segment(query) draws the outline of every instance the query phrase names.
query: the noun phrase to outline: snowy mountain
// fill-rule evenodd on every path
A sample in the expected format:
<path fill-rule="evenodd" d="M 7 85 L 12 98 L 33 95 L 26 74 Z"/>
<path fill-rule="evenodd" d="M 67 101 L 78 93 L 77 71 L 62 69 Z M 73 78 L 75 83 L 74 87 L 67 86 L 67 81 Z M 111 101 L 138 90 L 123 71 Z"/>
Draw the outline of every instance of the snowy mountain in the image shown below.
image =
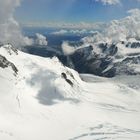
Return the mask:
<path fill-rule="evenodd" d="M 111 79 L 90 75 L 80 75 L 75 71 L 62 65 L 56 57 L 50 58 L 45 58 L 24 53 L 16 49 L 9 44 L 0 46 L 0 120 L 0 140 L 28 140 L 26 139 L 34 140 L 80 140 L 111 140 L 109 139 L 118 140 L 140 140 L 140 90 L 139 75 L 127 76 L 117 76 Z M 76 53 L 81 51 L 81 49 L 76 51 Z"/>
<path fill-rule="evenodd" d="M 87 73 L 105 77 L 114 77 L 117 75 L 139 75 L 140 73 L 140 66 L 139 68 L 140 60 L 140 41 L 133 38 L 130 38 L 126 40 L 121 40 L 114 42 L 100 40 L 94 43 L 95 39 L 90 41 L 89 37 L 87 37 L 82 40 L 77 42 L 66 42 L 64 41 L 61 47 L 54 48 L 49 46 L 43 48 L 41 47 L 36 46 L 25 47 L 25 52 L 45 57 L 51 57 L 55 56 L 66 66 L 70 68 L 74 69 L 80 73 Z M 93 39 L 95 36 L 90 37 Z M 86 39 L 88 38 L 89 40 Z"/>
<path fill-rule="evenodd" d="M 63 63 L 67 66 L 72 68 L 81 73 L 88 73 L 97 75 L 105 77 L 113 77 L 117 75 L 135 75 L 140 74 L 140 66 L 139 68 L 140 60 L 140 41 L 138 41 L 134 39 L 130 39 L 126 41 L 108 42 L 102 42 L 100 41 L 96 43 L 93 42 L 83 43 L 83 45 L 79 46 L 74 49 L 72 53 L 64 55 L 65 56 L 58 56 Z M 68 50 L 70 50 L 70 47 L 72 48 L 74 46 L 69 46 Z M 66 46 L 64 52 L 66 50 Z"/>

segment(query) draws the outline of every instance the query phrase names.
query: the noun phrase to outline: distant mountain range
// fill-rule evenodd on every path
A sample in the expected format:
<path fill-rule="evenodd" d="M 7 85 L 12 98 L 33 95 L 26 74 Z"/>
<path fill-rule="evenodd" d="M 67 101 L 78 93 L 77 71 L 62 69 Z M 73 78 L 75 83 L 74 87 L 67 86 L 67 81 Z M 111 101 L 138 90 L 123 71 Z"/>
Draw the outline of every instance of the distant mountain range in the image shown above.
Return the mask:
<path fill-rule="evenodd" d="M 71 43 L 70 44 L 69 42 L 70 48 L 74 48 L 74 51 L 72 53 L 68 54 L 67 55 L 62 52 L 64 51 L 60 49 L 62 48 L 57 48 L 45 47 L 47 48 L 31 47 L 27 48 L 29 53 L 30 53 L 46 57 L 50 57 L 57 56 L 63 64 L 69 67 L 74 69 L 80 73 L 87 73 L 105 77 L 113 77 L 117 75 L 135 75 L 140 74 L 140 70 L 139 66 L 140 62 L 140 41 L 134 40 L 136 39 L 132 39 L 128 41 L 119 41 L 116 43 L 109 43 L 101 42 L 90 45 L 83 44 L 79 42 L 79 44 L 75 42 Z M 76 45 L 78 47 L 73 47 Z"/>

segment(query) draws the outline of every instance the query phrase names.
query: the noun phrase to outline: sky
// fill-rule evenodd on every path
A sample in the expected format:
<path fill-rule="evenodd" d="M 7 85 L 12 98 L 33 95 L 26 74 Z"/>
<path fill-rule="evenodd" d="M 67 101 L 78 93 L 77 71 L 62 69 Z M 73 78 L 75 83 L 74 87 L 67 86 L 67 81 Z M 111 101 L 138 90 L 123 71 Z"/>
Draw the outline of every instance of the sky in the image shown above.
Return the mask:
<path fill-rule="evenodd" d="M 22 32 L 21 25 L 27 25 L 24 27 L 59 27 L 65 29 L 65 28 L 74 29 L 91 29 L 95 31 L 100 31 L 99 36 L 95 39 L 102 37 L 109 38 L 114 38 L 113 40 L 119 39 L 135 38 L 140 39 L 140 0 L 0 0 L 0 42 L 5 43 L 9 42 L 16 46 L 30 45 L 36 43 L 36 42 L 48 44 L 45 41 L 44 43 L 45 37 L 39 34 L 36 34 L 37 38 L 37 41 L 27 37 L 22 34 Z M 44 21 L 46 26 L 42 26 Z M 62 29 L 60 33 L 64 32 Z M 62 24 L 58 23 L 62 21 Z M 33 24 L 37 22 L 37 24 Z"/>
<path fill-rule="evenodd" d="M 140 0 L 22 0 L 20 6 L 16 9 L 15 13 L 15 17 L 20 23 L 41 22 L 64 22 L 68 23 L 87 22 L 105 22 L 110 21 L 114 19 L 120 19 L 127 16 L 127 11 L 131 9 L 140 8 Z"/>

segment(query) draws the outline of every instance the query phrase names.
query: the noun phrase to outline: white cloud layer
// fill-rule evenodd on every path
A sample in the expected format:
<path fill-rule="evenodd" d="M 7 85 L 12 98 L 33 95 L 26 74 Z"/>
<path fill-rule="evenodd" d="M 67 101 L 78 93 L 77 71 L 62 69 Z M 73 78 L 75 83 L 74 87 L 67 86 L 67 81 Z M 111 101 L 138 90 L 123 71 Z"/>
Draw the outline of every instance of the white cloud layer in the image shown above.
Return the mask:
<path fill-rule="evenodd" d="M 112 42 L 123 41 L 127 40 L 131 38 L 136 38 L 134 39 L 140 40 L 140 10 L 138 9 L 131 9 L 133 10 L 129 10 L 128 12 L 130 15 L 120 20 L 114 20 L 107 24 L 106 25 L 99 34 L 99 32 L 97 32 L 95 36 L 87 37 L 83 38 L 83 41 L 87 43 L 95 43 L 100 41 L 105 42 Z"/>
<path fill-rule="evenodd" d="M 94 30 L 95 29 L 99 29 L 104 26 L 104 23 L 100 22 L 95 23 L 97 22 L 91 23 L 86 22 L 74 23 L 69 23 L 61 22 L 63 23 L 59 22 L 61 23 L 57 22 L 42 22 L 44 23 L 40 22 L 33 22 L 35 23 L 29 22 L 31 23 L 23 23 L 22 26 L 25 27 L 38 27 L 53 28 L 71 29 L 75 30 L 76 29 L 82 30 L 80 29 L 90 29 Z M 62 30 L 60 31 L 63 33 L 66 31 Z"/>
<path fill-rule="evenodd" d="M 78 35 L 89 34 L 93 34 L 96 32 L 94 30 L 80 29 L 68 29 L 70 30 L 66 29 L 68 30 L 64 29 L 66 30 L 62 29 L 61 30 L 52 32 L 51 34 L 56 35 L 61 35 L 74 34 Z"/>
<path fill-rule="evenodd" d="M 23 45 L 30 45 L 32 42 L 33 41 L 28 38 L 23 36 L 20 29 L 18 22 L 15 20 L 13 15 L 16 7 L 20 5 L 20 0 L 0 0 L 0 42 L 5 43 L 11 43 L 17 47 L 19 47 Z"/>

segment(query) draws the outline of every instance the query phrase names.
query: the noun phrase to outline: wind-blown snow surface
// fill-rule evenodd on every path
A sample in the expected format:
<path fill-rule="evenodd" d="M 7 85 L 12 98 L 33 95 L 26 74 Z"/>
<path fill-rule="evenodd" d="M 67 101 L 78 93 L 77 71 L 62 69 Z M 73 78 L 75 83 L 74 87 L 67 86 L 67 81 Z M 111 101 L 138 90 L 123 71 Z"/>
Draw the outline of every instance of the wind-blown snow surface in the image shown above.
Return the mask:
<path fill-rule="evenodd" d="M 140 140 L 140 90 L 139 77 L 134 76 L 118 77 L 110 79 L 87 75 L 81 75 L 81 80 L 78 73 L 62 65 L 57 58 L 44 58 L 27 54 L 19 51 L 17 52 L 13 51 L 10 45 L 5 45 L 0 48 L 0 55 L 5 57 L 10 62 L 14 64 L 18 70 L 17 75 L 13 70 L 9 64 L 7 68 L 0 67 L 0 139 L 3 140 L 65 140 L 113 140 L 111 139 L 120 140 Z M 72 86 L 66 79 L 61 76 L 62 72 L 67 75 L 67 79 L 73 83 Z"/>

